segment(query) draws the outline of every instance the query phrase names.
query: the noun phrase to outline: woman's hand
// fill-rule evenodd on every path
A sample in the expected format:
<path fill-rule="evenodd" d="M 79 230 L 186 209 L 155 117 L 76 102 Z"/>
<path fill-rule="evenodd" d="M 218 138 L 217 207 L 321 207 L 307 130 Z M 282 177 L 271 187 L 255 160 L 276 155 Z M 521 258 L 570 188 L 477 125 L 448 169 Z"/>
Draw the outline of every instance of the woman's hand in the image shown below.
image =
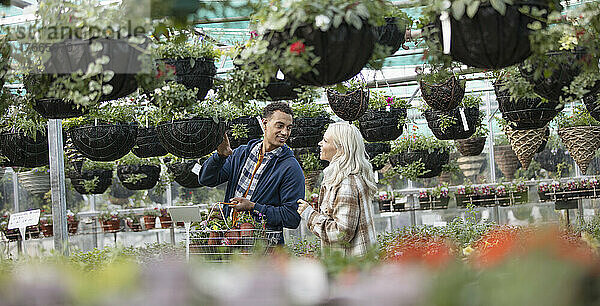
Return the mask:
<path fill-rule="evenodd" d="M 299 204 L 297 212 L 301 215 L 304 210 L 310 205 L 309 203 L 302 199 L 298 199 L 297 203 Z"/>

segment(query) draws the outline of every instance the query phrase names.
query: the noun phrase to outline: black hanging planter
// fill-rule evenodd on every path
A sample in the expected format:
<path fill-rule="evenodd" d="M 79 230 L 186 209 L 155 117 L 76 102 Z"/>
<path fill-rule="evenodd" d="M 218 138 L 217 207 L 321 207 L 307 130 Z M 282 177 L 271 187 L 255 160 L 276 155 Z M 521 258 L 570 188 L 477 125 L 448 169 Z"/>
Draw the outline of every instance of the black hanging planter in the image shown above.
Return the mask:
<path fill-rule="evenodd" d="M 78 193 L 83 194 L 102 194 L 112 185 L 113 170 L 97 169 L 93 170 L 87 170 L 83 171 L 79 174 L 75 173 L 71 175 L 71 182 L 74 188 Z M 97 177 L 97 182 L 95 187 L 92 190 L 88 191 L 84 188 L 84 181 L 95 180 Z"/>
<path fill-rule="evenodd" d="M 128 189 L 133 190 L 145 190 L 153 188 L 159 180 L 161 170 L 160 166 L 152 165 L 118 165 L 117 168 L 117 175 L 123 186 Z M 140 179 L 136 182 L 126 182 L 132 175 L 136 175 L 138 174 L 142 174 L 146 176 L 146 177 Z"/>
<path fill-rule="evenodd" d="M 535 155 L 534 158 L 536 161 L 540 163 L 541 168 L 547 171 L 552 172 L 557 172 L 557 165 L 563 163 L 572 163 L 572 158 L 568 154 L 563 148 L 546 148 Z"/>
<path fill-rule="evenodd" d="M 428 126 L 433 133 L 435 137 L 441 140 L 466 139 L 472 136 L 475 132 L 479 124 L 480 124 L 479 109 L 474 107 L 469 108 L 465 108 L 464 111 L 468 128 L 466 131 L 463 123 L 459 108 L 449 111 L 442 111 L 428 110 L 424 112 L 425 117 L 427 121 Z M 440 118 L 444 115 L 454 119 L 454 124 L 443 129 L 440 126 Z"/>
<path fill-rule="evenodd" d="M 482 2 L 473 18 L 469 18 L 466 14 L 458 21 L 451 17 L 451 43 L 450 54 L 455 61 L 459 61 L 471 67 L 490 69 L 498 69 L 510 66 L 521 62 L 531 55 L 529 35 L 531 31 L 527 26 L 537 20 L 520 12 L 519 8 L 524 5 L 541 9 L 548 9 L 547 1 L 527 0 L 514 5 L 506 5 L 505 15 L 500 14 L 489 2 Z M 439 39 L 443 43 L 441 24 L 438 16 L 436 23 Z M 543 27 L 547 26 L 543 22 Z"/>
<path fill-rule="evenodd" d="M 301 159 L 300 158 L 301 155 L 308 154 L 308 153 L 313 154 L 318 158 L 319 158 L 319 163 L 321 167 L 322 168 L 326 168 L 329 164 L 329 162 L 325 160 L 322 160 L 318 157 L 320 157 L 320 148 L 319 146 L 315 146 L 313 147 L 308 147 L 292 148 L 295 157 L 302 168 L 303 168 L 303 164 Z"/>
<path fill-rule="evenodd" d="M 223 121 L 216 122 L 211 118 L 197 118 L 193 119 L 177 120 L 176 121 L 159 124 L 157 130 L 160 141 L 169 153 L 181 158 L 188 158 L 190 159 L 203 157 L 216 149 L 218 145 L 222 142 L 226 126 Z"/>
<path fill-rule="evenodd" d="M 213 59 L 207 58 L 184 58 L 182 59 L 160 59 L 165 62 L 165 64 L 173 66 L 175 69 L 175 78 L 176 82 L 181 84 L 190 89 L 194 88 L 198 88 L 197 99 L 202 101 L 206 96 L 208 92 L 213 86 L 213 79 L 216 74 L 217 70 Z"/>
<path fill-rule="evenodd" d="M 293 83 L 286 79 L 280 80 L 275 78 L 271 78 L 268 85 L 266 86 L 265 90 L 270 99 L 274 101 L 283 100 L 292 100 L 298 98 L 298 92 L 294 89 L 298 88 L 298 85 Z"/>
<path fill-rule="evenodd" d="M 422 151 L 404 152 L 390 156 L 389 160 L 392 166 L 405 166 L 412 163 L 420 160 L 424 164 L 426 173 L 418 176 L 418 178 L 431 178 L 440 175 L 442 171 L 442 166 L 449 162 L 449 152 L 437 149 L 432 152 Z"/>
<path fill-rule="evenodd" d="M 384 153 L 389 153 L 391 149 L 391 145 L 389 143 L 383 142 L 368 142 L 370 143 L 365 143 L 365 149 L 371 161 L 374 158 L 378 155 Z M 374 172 L 383 168 L 383 165 L 377 166 L 373 164 L 372 164 Z"/>
<path fill-rule="evenodd" d="M 203 186 L 199 182 L 199 176 L 192 172 L 192 170 L 197 162 L 193 160 L 187 160 L 187 161 L 169 164 L 167 166 L 168 170 L 174 175 L 174 180 L 180 185 L 186 188 L 198 188 Z"/>
<path fill-rule="evenodd" d="M 583 100 L 587 110 L 592 117 L 597 120 L 600 120 L 600 103 L 598 102 L 599 98 L 598 93 L 588 95 L 584 96 Z"/>
<path fill-rule="evenodd" d="M 361 117 L 364 114 L 368 107 L 369 95 L 369 90 L 359 89 L 343 94 L 331 89 L 326 89 L 327 97 L 330 107 L 337 116 L 346 121 L 354 121 Z"/>
<path fill-rule="evenodd" d="M 129 124 L 100 124 L 96 125 L 88 125 L 71 128 L 68 132 L 73 144 L 78 151 L 87 158 L 96 161 L 114 161 L 126 155 L 134 147 L 137 134 L 137 126 Z"/>
<path fill-rule="evenodd" d="M 248 129 L 246 137 L 234 138 L 230 130 L 228 132 L 228 137 L 230 144 L 230 146 L 233 150 L 241 145 L 246 145 L 250 140 L 257 139 L 261 138 L 263 133 L 261 127 L 257 118 L 253 117 L 246 116 L 234 119 L 228 123 L 230 129 L 234 125 L 238 124 L 242 124 Z"/>
<path fill-rule="evenodd" d="M 292 82 L 304 85 L 323 86 L 336 84 L 347 80 L 358 74 L 367 63 L 372 55 L 376 38 L 371 26 L 365 21 L 360 30 L 344 22 L 336 28 L 332 27 L 325 32 L 311 26 L 306 25 L 298 27 L 292 37 L 289 36 L 289 29 L 284 30 L 284 32 L 274 32 L 266 36 L 270 38 L 270 47 L 277 48 L 282 42 L 286 42 L 292 40 L 303 40 L 306 46 L 314 47 L 314 54 L 321 59 L 316 65 L 315 68 L 318 73 L 310 72 L 304 74 L 297 77 L 291 74 L 286 75 Z"/>
<path fill-rule="evenodd" d="M 495 83 L 494 88 L 498 103 L 498 107 L 504 119 L 508 121 L 513 129 L 520 130 L 538 129 L 542 128 L 556 116 L 563 109 L 563 105 L 556 101 L 548 101 L 543 103 L 541 98 L 520 98 L 515 101 L 512 101 L 508 90 L 500 90 L 500 83 Z"/>
<path fill-rule="evenodd" d="M 61 119 L 77 117 L 83 115 L 88 111 L 81 107 L 77 107 L 76 104 L 59 99 L 45 98 L 47 99 L 41 99 L 35 100 L 33 105 L 33 109 L 37 112 L 43 117 L 49 119 Z"/>
<path fill-rule="evenodd" d="M 113 178 L 109 193 L 112 197 L 120 199 L 126 199 L 135 194 L 135 191 L 130 190 L 126 188 L 121 184 L 119 180 Z"/>
<path fill-rule="evenodd" d="M 461 83 L 461 81 L 454 76 L 452 76 L 442 84 L 429 84 L 422 80 L 419 83 L 423 99 L 432 109 L 442 111 L 449 111 L 456 108 L 461 102 L 464 96 L 465 88 Z"/>
<path fill-rule="evenodd" d="M 111 70 L 116 72 L 112 78 L 108 81 L 103 83 L 103 85 L 111 85 L 113 89 L 111 93 L 100 97 L 99 101 L 108 101 L 117 99 L 128 95 L 134 92 L 138 87 L 135 77 L 136 73 L 141 71 L 142 64 L 139 59 L 141 52 L 140 50 L 125 40 L 119 40 L 104 38 L 96 38 L 89 40 L 73 39 L 69 39 L 62 42 L 53 44 L 50 48 L 51 55 L 49 59 L 45 64 L 45 72 L 59 75 L 67 75 L 79 69 L 83 71 L 87 70 L 88 64 L 103 56 L 107 56 L 111 59 L 104 67 L 105 70 Z M 94 56 L 90 50 L 90 45 L 93 41 L 102 44 L 102 50 L 98 52 Z"/>
<path fill-rule="evenodd" d="M 396 53 L 405 41 L 405 37 L 406 27 L 400 27 L 397 22 L 397 17 L 385 17 L 386 24 L 378 27 L 374 27 L 375 36 L 377 42 L 383 45 L 391 48 L 390 55 Z"/>
<path fill-rule="evenodd" d="M 291 148 L 312 147 L 316 147 L 322 139 L 325 128 L 329 123 L 333 122 L 329 117 L 323 117 L 309 118 L 305 117 L 303 118 L 294 118 L 294 127 L 288 140 L 287 143 Z"/>
<path fill-rule="evenodd" d="M 391 107 L 389 112 L 385 109 L 368 109 L 364 115 L 359 120 L 359 128 L 364 139 L 370 142 L 389 141 L 397 139 L 403 133 L 403 125 L 399 125 L 399 121 L 405 119 L 407 115 L 407 109 Z"/>
<path fill-rule="evenodd" d="M 141 158 L 157 157 L 166 155 L 168 153 L 159 141 L 157 133 L 155 127 L 138 127 L 137 135 L 134 146 L 132 149 L 132 153 L 138 157 Z"/>
<path fill-rule="evenodd" d="M 5 132 L 0 134 L 0 145 L 2 148 L 2 155 L 6 156 L 9 161 L 7 165 L 30 168 L 39 167 L 49 165 L 49 154 L 48 139 L 47 135 L 39 132 L 37 132 L 35 139 L 31 137 L 27 136 L 20 132 L 14 133 Z"/>
<path fill-rule="evenodd" d="M 474 138 L 460 139 L 455 140 L 456 146 L 459 152 L 464 156 L 478 156 L 483 150 L 485 146 L 486 137 L 472 137 Z"/>

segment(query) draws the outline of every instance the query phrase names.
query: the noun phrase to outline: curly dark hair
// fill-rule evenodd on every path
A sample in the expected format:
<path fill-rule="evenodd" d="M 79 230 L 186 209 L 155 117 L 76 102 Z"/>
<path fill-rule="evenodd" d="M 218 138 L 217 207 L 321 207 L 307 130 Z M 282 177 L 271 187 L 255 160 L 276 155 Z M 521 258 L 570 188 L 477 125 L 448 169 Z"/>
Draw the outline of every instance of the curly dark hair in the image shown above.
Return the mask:
<path fill-rule="evenodd" d="M 290 116 L 294 117 L 292 109 L 287 103 L 278 101 L 277 102 L 273 102 L 269 104 L 265 107 L 263 108 L 262 115 L 263 118 L 269 118 L 276 111 L 280 111 L 287 114 L 292 115 Z"/>

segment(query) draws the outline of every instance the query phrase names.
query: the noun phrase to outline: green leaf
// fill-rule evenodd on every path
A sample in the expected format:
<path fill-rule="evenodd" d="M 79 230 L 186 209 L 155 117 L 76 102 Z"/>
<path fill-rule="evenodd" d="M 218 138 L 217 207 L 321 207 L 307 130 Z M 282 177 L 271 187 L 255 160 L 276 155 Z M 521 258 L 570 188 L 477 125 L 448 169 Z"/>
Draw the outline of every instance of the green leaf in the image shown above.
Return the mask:
<path fill-rule="evenodd" d="M 464 14 L 465 10 L 465 3 L 462 1 L 454 1 L 452 4 L 452 14 L 454 18 L 458 20 L 461 19 Z"/>
<path fill-rule="evenodd" d="M 473 18 L 477 12 L 480 4 L 480 1 L 476 0 L 478 1 L 474 1 L 468 4 L 467 9 L 467 15 L 471 18 Z"/>
<path fill-rule="evenodd" d="M 333 19 L 333 26 L 334 28 L 338 28 L 341 24 L 343 22 L 343 18 L 342 15 L 335 15 Z"/>
<path fill-rule="evenodd" d="M 502 15 L 505 15 L 506 9 L 506 2 L 505 4 L 504 0 L 490 0 L 492 7 Z"/>

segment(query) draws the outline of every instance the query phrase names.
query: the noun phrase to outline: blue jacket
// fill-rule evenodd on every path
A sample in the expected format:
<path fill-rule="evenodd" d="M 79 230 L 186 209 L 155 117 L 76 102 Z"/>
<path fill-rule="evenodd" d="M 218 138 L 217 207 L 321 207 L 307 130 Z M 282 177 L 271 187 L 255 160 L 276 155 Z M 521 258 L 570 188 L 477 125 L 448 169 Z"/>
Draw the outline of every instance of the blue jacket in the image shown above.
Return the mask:
<path fill-rule="evenodd" d="M 255 210 L 265 215 L 267 229 L 280 230 L 284 227 L 294 229 L 298 227 L 301 219 L 297 211 L 298 205 L 296 200 L 305 198 L 305 184 L 303 172 L 298 162 L 294 157 L 292 150 L 285 145 L 281 154 L 270 159 L 259 180 L 251 200 L 255 205 Z M 225 203 L 234 197 L 235 190 L 251 148 L 263 140 L 257 139 L 235 149 L 231 155 L 223 159 L 216 152 L 204 163 L 199 178 L 199 183 L 205 186 L 214 187 L 228 181 L 225 196 Z M 227 213 L 229 207 L 225 207 Z"/>

